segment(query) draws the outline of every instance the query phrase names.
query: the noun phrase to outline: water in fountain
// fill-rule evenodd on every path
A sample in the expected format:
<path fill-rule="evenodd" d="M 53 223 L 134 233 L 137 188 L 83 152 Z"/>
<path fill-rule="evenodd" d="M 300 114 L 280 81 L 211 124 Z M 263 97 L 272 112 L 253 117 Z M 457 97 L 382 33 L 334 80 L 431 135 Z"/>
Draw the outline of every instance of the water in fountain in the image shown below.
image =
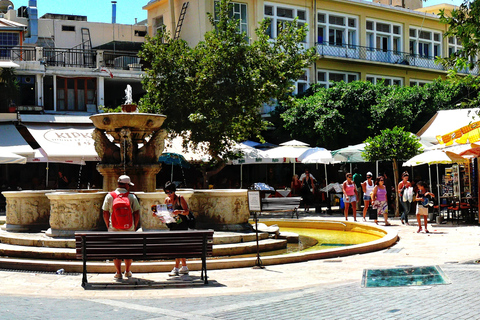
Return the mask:
<path fill-rule="evenodd" d="M 132 94 L 132 87 L 128 84 L 125 90 L 126 95 L 125 100 L 126 98 L 125 104 L 131 104 L 133 103 Z"/>

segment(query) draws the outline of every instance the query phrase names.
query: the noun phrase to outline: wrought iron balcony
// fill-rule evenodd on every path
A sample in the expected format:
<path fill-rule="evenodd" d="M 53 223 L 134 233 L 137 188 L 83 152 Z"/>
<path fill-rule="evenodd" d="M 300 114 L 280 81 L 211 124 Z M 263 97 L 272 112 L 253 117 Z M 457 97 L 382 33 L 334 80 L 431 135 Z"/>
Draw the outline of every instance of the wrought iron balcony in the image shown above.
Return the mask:
<path fill-rule="evenodd" d="M 48 66 L 71 67 L 94 68 L 96 67 L 96 51 L 92 50 L 78 49 L 70 49 L 48 48 L 43 48 L 43 57 Z"/>
<path fill-rule="evenodd" d="M 40 48 L 43 50 L 38 50 L 34 47 L 4 46 L 0 46 L 0 60 L 11 60 L 16 62 L 25 61 L 43 61 L 48 66 L 64 67 L 87 68 L 92 68 L 106 67 L 112 69 L 133 70 L 138 71 L 142 70 L 142 62 L 135 52 L 125 51 L 92 50 L 82 48 L 78 46 L 73 48 L 63 49 L 65 48 Z M 103 58 L 98 59 L 100 65 L 97 65 L 97 56 L 103 51 Z"/>
<path fill-rule="evenodd" d="M 445 70 L 445 68 L 440 64 L 435 63 L 435 57 L 431 56 L 421 56 L 421 55 L 404 52 L 390 50 L 386 50 L 354 45 L 332 45 L 327 42 L 316 44 L 317 53 L 324 56 L 363 60 L 368 61 L 405 65 L 423 68 L 441 70 Z M 459 72 L 478 74 L 478 65 L 473 69 L 468 69 L 462 70 Z"/>
<path fill-rule="evenodd" d="M 35 48 L 31 47 L 6 46 L 0 46 L 0 60 L 26 61 L 35 61 L 36 56 L 36 52 Z"/>

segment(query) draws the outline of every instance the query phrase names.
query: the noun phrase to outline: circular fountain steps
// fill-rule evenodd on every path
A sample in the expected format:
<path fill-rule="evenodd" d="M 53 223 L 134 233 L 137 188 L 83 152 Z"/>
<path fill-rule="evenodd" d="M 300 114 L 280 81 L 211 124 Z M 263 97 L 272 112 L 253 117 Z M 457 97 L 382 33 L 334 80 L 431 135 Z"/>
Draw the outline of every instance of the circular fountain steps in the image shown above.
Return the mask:
<path fill-rule="evenodd" d="M 0 268 L 32 270 L 53 271 L 63 268 L 68 272 L 79 272 L 81 269 L 81 260 L 76 260 L 75 251 L 75 241 L 72 239 L 56 239 L 48 237 L 43 233 L 16 233 L 0 230 Z M 250 233 L 246 234 L 229 232 L 215 232 L 214 236 L 213 255 L 213 259 L 217 259 L 223 256 L 231 256 L 256 253 L 256 237 L 255 233 Z M 283 239 L 269 239 L 267 233 L 259 233 L 259 248 L 261 252 L 282 249 L 286 247 L 287 240 Z M 161 271 L 170 271 L 164 269 L 166 264 L 167 268 L 171 267 L 171 262 L 146 262 L 142 264 L 142 270 Z M 89 270 L 96 272 L 112 272 L 111 263 L 99 262 L 90 267 L 91 263 L 89 263 Z M 192 261 L 194 265 L 192 270 L 195 270 L 196 261 Z"/>

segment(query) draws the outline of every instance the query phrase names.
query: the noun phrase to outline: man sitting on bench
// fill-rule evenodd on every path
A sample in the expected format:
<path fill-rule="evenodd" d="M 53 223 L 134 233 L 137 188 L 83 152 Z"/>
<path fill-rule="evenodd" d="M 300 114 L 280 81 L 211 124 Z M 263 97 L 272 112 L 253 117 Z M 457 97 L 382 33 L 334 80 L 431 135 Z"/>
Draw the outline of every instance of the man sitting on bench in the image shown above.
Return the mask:
<path fill-rule="evenodd" d="M 129 192 L 131 186 L 135 185 L 131 181 L 129 176 L 123 175 L 118 178 L 118 188 L 114 191 L 107 194 L 102 205 L 103 217 L 106 225 L 109 231 L 115 231 L 119 232 L 124 231 L 135 231 L 139 223 L 139 214 L 140 206 L 138 200 L 134 194 Z M 113 259 L 116 271 L 113 279 L 122 280 L 121 259 Z M 125 277 L 129 278 L 132 277 L 132 273 L 130 269 L 133 259 L 125 259 Z"/>

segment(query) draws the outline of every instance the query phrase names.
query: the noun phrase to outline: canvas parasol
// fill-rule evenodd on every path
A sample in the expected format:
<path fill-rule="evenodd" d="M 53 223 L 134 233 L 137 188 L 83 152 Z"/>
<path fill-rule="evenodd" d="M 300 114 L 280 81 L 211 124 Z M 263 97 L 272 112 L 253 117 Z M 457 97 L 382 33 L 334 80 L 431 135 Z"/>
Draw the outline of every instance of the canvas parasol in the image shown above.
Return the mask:
<path fill-rule="evenodd" d="M 332 153 L 328 150 L 324 148 L 318 147 L 310 148 L 303 153 L 297 159 L 303 163 L 317 163 L 324 164 L 325 170 L 325 181 L 326 185 L 328 184 L 327 165 L 335 162 L 334 158 L 332 157 Z M 327 189 L 327 200 L 329 195 Z"/>
<path fill-rule="evenodd" d="M 174 153 L 170 153 L 166 152 L 168 153 L 161 153 L 163 154 L 159 157 L 158 162 L 165 163 L 163 164 L 171 165 L 171 181 L 173 181 L 173 171 L 174 165 L 177 165 L 183 168 L 188 168 L 191 166 L 181 154 Z"/>
<path fill-rule="evenodd" d="M 27 158 L 7 151 L 2 151 L 0 154 L 0 164 L 24 164 L 27 162 Z"/>

